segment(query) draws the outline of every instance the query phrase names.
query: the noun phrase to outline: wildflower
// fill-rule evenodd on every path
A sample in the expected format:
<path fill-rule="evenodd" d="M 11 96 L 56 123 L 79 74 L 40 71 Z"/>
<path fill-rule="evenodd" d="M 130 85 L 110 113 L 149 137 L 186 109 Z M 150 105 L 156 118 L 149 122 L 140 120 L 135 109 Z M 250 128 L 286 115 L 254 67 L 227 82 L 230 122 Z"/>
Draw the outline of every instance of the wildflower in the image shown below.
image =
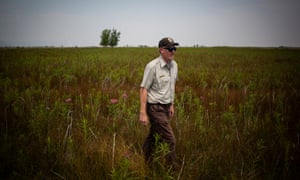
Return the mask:
<path fill-rule="evenodd" d="M 128 95 L 125 91 L 122 96 L 124 99 L 128 98 Z"/>
<path fill-rule="evenodd" d="M 65 100 L 66 103 L 71 103 L 72 101 L 72 99 L 70 98 L 68 98 L 66 99 Z"/>
<path fill-rule="evenodd" d="M 114 104 L 118 103 L 118 99 L 113 99 L 115 98 L 111 99 L 110 98 L 110 102 L 113 104 Z"/>

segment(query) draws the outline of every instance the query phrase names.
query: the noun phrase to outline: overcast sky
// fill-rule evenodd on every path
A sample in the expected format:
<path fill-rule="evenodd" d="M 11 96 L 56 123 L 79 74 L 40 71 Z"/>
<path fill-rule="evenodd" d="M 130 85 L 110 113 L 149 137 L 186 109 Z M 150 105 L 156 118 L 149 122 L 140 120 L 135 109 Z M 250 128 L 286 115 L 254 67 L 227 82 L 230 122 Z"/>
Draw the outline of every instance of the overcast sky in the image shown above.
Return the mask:
<path fill-rule="evenodd" d="M 155 46 L 162 37 L 171 36 L 183 46 L 192 46 L 196 44 L 207 46 L 295 46 L 300 47 L 300 0 L 294 0 L 0 0 L 0 46 L 99 46 L 101 31 L 106 28 L 110 29 L 114 28 L 121 32 L 119 46 L 135 46 L 142 45 Z"/>

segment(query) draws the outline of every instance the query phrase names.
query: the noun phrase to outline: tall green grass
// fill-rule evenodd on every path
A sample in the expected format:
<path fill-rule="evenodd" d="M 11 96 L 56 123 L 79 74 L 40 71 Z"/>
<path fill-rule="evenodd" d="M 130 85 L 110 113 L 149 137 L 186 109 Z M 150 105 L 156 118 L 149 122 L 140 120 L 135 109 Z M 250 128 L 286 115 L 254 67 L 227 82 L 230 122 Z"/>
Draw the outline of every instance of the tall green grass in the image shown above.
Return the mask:
<path fill-rule="evenodd" d="M 172 171 L 161 166 L 154 173 L 145 165 L 141 146 L 149 130 L 138 123 L 139 99 L 139 86 L 146 63 L 157 56 L 157 50 L 152 48 L 0 48 L 0 64 L 1 144 L 1 178 L 15 179 L 142 179 L 146 177 L 153 179 L 285 179 L 299 177 L 300 146 L 299 142 L 300 126 L 299 112 L 300 106 L 300 49 L 228 48 L 179 48 L 176 54 L 176 58 L 179 68 L 179 78 L 176 89 L 175 116 L 172 121 L 177 142 L 176 147 L 180 169 Z M 164 159 L 163 145 L 157 151 L 159 161 Z"/>

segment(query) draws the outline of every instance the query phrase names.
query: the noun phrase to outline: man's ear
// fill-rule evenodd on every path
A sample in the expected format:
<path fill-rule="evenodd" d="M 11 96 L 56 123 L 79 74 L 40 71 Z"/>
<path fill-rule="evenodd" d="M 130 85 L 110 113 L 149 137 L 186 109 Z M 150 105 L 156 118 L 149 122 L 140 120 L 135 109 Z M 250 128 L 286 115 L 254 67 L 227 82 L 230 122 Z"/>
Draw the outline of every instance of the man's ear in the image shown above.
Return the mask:
<path fill-rule="evenodd" d="M 163 50 L 163 48 L 159 48 L 159 52 L 161 55 L 161 51 Z"/>

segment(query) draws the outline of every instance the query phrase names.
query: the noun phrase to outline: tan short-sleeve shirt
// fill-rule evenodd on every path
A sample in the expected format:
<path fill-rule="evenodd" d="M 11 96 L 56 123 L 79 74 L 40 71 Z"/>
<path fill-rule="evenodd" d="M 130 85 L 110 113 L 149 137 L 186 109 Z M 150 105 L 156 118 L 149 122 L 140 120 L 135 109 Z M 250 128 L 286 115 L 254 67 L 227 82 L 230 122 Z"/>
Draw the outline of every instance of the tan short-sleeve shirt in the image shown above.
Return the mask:
<path fill-rule="evenodd" d="M 150 103 L 156 103 L 167 104 L 172 103 L 174 102 L 175 90 L 175 85 L 177 78 L 178 69 L 177 64 L 174 60 L 167 64 L 160 55 L 159 57 L 151 61 L 146 65 L 142 82 L 140 86 L 146 88 L 147 90 L 147 102 Z"/>

